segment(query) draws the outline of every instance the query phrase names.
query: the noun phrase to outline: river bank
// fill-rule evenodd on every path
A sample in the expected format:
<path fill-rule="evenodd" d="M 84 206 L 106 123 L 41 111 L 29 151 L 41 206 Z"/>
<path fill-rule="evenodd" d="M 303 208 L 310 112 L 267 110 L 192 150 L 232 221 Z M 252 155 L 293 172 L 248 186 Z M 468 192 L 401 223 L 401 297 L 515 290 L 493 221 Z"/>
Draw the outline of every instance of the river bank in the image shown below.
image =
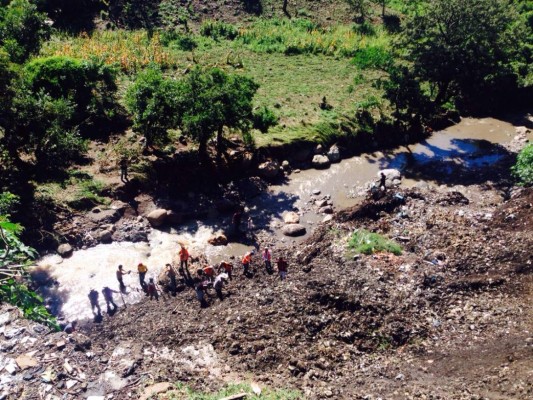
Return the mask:
<path fill-rule="evenodd" d="M 203 194 L 193 195 L 189 201 L 156 200 L 145 194 L 136 196 L 131 203 L 115 201 L 108 210 L 98 208 L 88 214 L 88 219 L 81 218 L 62 228 L 70 228 L 73 236 L 81 238 L 81 248 L 70 259 L 52 255 L 43 259 L 33 274 L 51 310 L 67 319 L 92 317 L 86 306 L 86 293 L 90 287 L 100 288 L 106 285 L 117 286 L 114 275 L 117 265 L 124 264 L 129 271 L 141 261 L 149 266 L 149 275 L 157 278 L 164 265 L 169 262 L 176 263 L 175 256 L 180 243 L 185 243 L 196 259 L 211 263 L 217 263 L 224 259 L 237 260 L 247 251 L 260 248 L 259 242 L 272 246 L 297 245 L 307 238 L 318 224 L 325 220 L 331 220 L 333 212 L 358 204 L 366 195 L 370 181 L 375 180 L 381 169 L 398 168 L 403 176 L 401 187 L 441 188 L 459 191 L 477 202 L 484 202 L 488 197 L 492 204 L 501 204 L 513 183 L 508 171 L 514 160 L 513 154 L 528 140 L 528 131 L 495 119 L 465 119 L 461 124 L 434 134 L 429 139 L 410 147 L 366 154 L 341 161 L 326 170 L 309 169 L 287 175 L 281 182 L 270 184 L 258 178 L 247 178 L 222 188 L 225 197 L 209 197 Z M 232 213 L 240 205 L 246 207 L 246 217 L 251 216 L 256 228 L 253 237 L 246 233 L 235 239 L 229 230 Z M 306 234 L 296 239 L 283 235 L 284 220 L 289 212 L 305 230 Z M 135 275 L 125 277 L 129 288 L 125 301 L 133 304 L 142 298 Z M 147 216 L 156 209 L 166 209 L 164 224 L 153 229 Z M 208 241 L 221 236 L 226 246 L 212 246 Z M 476 185 L 493 189 L 482 194 L 470 188 Z"/>

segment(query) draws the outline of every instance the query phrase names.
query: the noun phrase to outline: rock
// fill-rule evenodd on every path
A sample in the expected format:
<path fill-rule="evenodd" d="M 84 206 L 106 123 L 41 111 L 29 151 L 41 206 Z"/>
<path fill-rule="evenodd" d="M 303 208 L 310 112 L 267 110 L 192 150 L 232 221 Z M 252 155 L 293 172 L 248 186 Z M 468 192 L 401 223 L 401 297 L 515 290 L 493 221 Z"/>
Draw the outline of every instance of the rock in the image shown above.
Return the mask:
<path fill-rule="evenodd" d="M 94 236 L 97 241 L 104 243 L 108 243 L 112 241 L 113 232 L 109 230 L 101 230 L 103 231 L 98 231 Z"/>
<path fill-rule="evenodd" d="M 217 234 L 213 234 L 208 240 L 208 243 L 214 246 L 224 246 L 228 244 L 228 240 L 226 236 L 222 233 L 215 233 Z"/>
<path fill-rule="evenodd" d="M 321 191 L 318 189 L 314 189 L 312 192 L 313 195 L 320 195 Z"/>
<path fill-rule="evenodd" d="M 165 209 L 157 209 L 152 211 L 146 216 L 146 217 L 150 224 L 154 227 L 158 227 L 162 225 L 166 222 L 168 214 L 168 211 Z"/>
<path fill-rule="evenodd" d="M 291 211 L 290 212 L 286 212 L 283 216 L 283 220 L 285 224 L 295 224 L 299 223 L 300 219 L 299 215 L 295 212 Z"/>
<path fill-rule="evenodd" d="M 324 149 L 323 145 L 319 144 L 315 147 L 314 152 L 315 155 L 323 154 L 324 150 Z"/>
<path fill-rule="evenodd" d="M 329 214 L 330 215 L 326 215 L 323 219 L 322 222 L 325 223 L 331 221 L 333 219 L 333 215 Z"/>
<path fill-rule="evenodd" d="M 276 178 L 279 174 L 281 170 L 281 168 L 279 164 L 276 160 L 271 160 L 273 161 L 267 161 L 263 163 L 258 166 L 258 172 L 260 176 L 266 179 L 272 179 Z"/>
<path fill-rule="evenodd" d="M 326 154 L 330 162 L 335 163 L 335 162 L 339 162 L 341 159 L 340 151 L 337 145 L 332 145 Z"/>
<path fill-rule="evenodd" d="M 145 388 L 143 393 L 140 398 L 140 400 L 147 400 L 160 393 L 163 393 L 168 391 L 172 385 L 170 382 L 160 382 Z"/>
<path fill-rule="evenodd" d="M 327 205 L 327 206 L 322 207 L 319 209 L 319 213 L 326 214 L 333 214 L 333 209 L 331 205 Z"/>
<path fill-rule="evenodd" d="M 57 350 L 63 350 L 65 348 L 66 344 L 66 342 L 62 340 L 56 343 L 56 346 Z"/>
<path fill-rule="evenodd" d="M 293 237 L 297 236 L 301 236 L 306 234 L 306 227 L 300 224 L 287 224 L 282 228 L 282 232 L 284 235 Z"/>
<path fill-rule="evenodd" d="M 58 254 L 62 257 L 64 258 L 68 257 L 72 255 L 73 249 L 71 245 L 67 243 L 63 243 L 65 244 L 61 244 L 57 249 Z"/>
<path fill-rule="evenodd" d="M 330 161 L 328 157 L 324 155 L 318 155 L 318 154 L 313 157 L 312 162 L 313 167 L 319 169 L 328 168 L 330 164 Z"/>
<path fill-rule="evenodd" d="M 100 208 L 95 208 L 86 215 L 92 221 L 99 224 L 106 223 L 113 223 L 120 219 L 120 212 L 116 209 L 101 210 Z"/>
<path fill-rule="evenodd" d="M 324 200 L 319 200 L 315 201 L 315 205 L 320 208 L 327 206 L 328 204 L 327 205 L 327 200 L 323 199 Z"/>
<path fill-rule="evenodd" d="M 38 361 L 34 358 L 27 355 L 21 355 L 15 359 L 15 361 L 18 366 L 21 370 L 25 370 L 25 369 L 34 367 L 38 365 Z"/>
<path fill-rule="evenodd" d="M 10 374 L 10 375 L 14 375 L 17 371 L 18 369 L 16 362 L 12 359 L 8 359 L 8 361 L 4 366 L 4 370 Z"/>
<path fill-rule="evenodd" d="M 285 171 L 289 171 L 291 169 L 289 161 L 285 160 L 284 160 L 281 165 L 281 168 Z"/>

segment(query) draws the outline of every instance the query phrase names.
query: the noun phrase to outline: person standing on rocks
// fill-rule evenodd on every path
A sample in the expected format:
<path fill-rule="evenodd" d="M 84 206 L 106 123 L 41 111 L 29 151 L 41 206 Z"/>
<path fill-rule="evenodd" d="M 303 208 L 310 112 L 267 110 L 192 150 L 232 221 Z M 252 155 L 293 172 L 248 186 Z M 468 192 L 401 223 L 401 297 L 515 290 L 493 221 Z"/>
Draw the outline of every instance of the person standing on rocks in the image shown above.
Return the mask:
<path fill-rule="evenodd" d="M 223 297 L 222 290 L 224 283 L 226 283 L 228 276 L 226 273 L 220 273 L 215 279 L 213 285 L 214 288 L 218 298 L 222 301 L 223 301 Z"/>
<path fill-rule="evenodd" d="M 213 266 L 209 265 L 207 265 L 207 266 L 203 268 L 203 276 L 205 276 L 206 277 L 208 281 L 212 282 L 214 280 L 215 276 L 215 270 Z"/>
<path fill-rule="evenodd" d="M 184 278 L 189 280 L 190 282 L 192 279 L 188 267 L 189 253 L 188 251 L 183 244 L 180 244 L 180 249 L 179 253 L 180 259 L 180 271 L 184 277 Z"/>
<path fill-rule="evenodd" d="M 198 300 L 199 300 L 201 308 L 205 308 L 209 305 L 208 304 L 205 298 L 205 293 L 207 289 L 207 282 L 203 281 L 201 275 L 199 277 L 195 279 L 195 284 L 194 286 L 196 295 Z"/>
<path fill-rule="evenodd" d="M 143 263 L 139 263 L 138 266 L 138 270 L 140 285 L 143 291 L 147 291 L 146 286 L 147 288 L 147 285 L 145 281 L 145 279 L 148 269 Z"/>
<path fill-rule="evenodd" d="M 252 257 L 255 253 L 255 251 L 253 250 L 249 252 L 248 252 L 244 255 L 242 259 L 243 273 L 245 276 L 249 276 L 250 272 L 250 266 L 252 261 Z"/>
<path fill-rule="evenodd" d="M 380 175 L 381 175 L 379 185 L 379 189 L 384 191 L 385 192 L 387 188 L 386 187 L 386 176 L 382 171 Z"/>
<path fill-rule="evenodd" d="M 151 301 L 154 297 L 157 301 L 159 300 L 159 296 L 157 288 L 153 278 L 150 278 L 147 287 L 147 294 L 150 298 Z"/>
<path fill-rule="evenodd" d="M 233 264 L 230 263 L 225 261 L 221 261 L 217 270 L 218 273 L 222 273 L 220 272 L 223 271 L 228 275 L 230 281 L 231 279 L 232 281 L 232 276 Z"/>
<path fill-rule="evenodd" d="M 119 265 L 117 270 L 116 272 L 116 276 L 119 283 L 120 289 L 122 291 L 123 291 L 127 288 L 126 287 L 123 281 L 123 276 L 131 273 L 131 271 L 129 271 L 125 272 L 122 265 Z"/>
<path fill-rule="evenodd" d="M 108 315 L 113 313 L 117 310 L 118 306 L 114 303 L 113 294 L 114 293 L 120 293 L 120 292 L 113 290 L 106 286 L 102 289 L 102 293 L 105 301 L 106 303 Z M 110 305 L 112 305 L 114 309 L 111 309 Z"/>
<path fill-rule="evenodd" d="M 170 283 L 170 290 L 173 296 L 175 296 L 177 291 L 176 273 L 172 265 L 170 264 L 166 264 L 166 273 L 169 279 Z"/>
<path fill-rule="evenodd" d="M 262 254 L 262 258 L 265 266 L 266 271 L 268 274 L 272 274 L 271 257 L 271 253 L 268 247 L 266 247 L 263 252 Z"/>
<path fill-rule="evenodd" d="M 277 265 L 278 273 L 280 277 L 280 280 L 284 280 L 286 277 L 288 268 L 288 264 L 284 259 L 283 257 L 279 257 L 277 261 Z"/>
<path fill-rule="evenodd" d="M 125 157 L 121 159 L 120 164 L 121 177 L 121 181 L 125 183 L 129 181 L 128 176 L 128 161 Z"/>
<path fill-rule="evenodd" d="M 92 288 L 91 289 L 88 295 L 90 302 L 91 306 L 91 310 L 95 316 L 95 317 L 101 315 L 101 309 L 99 305 L 99 295 L 97 291 Z M 97 311 L 97 313 L 94 312 L 95 308 Z"/>

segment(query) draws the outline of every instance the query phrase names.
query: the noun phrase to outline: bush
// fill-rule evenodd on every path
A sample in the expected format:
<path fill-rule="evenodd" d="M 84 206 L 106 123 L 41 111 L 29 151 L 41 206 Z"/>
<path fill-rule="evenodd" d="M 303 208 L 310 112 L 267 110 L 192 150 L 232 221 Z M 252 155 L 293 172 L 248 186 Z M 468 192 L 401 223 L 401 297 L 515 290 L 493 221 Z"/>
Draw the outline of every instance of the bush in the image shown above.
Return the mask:
<path fill-rule="evenodd" d="M 517 163 L 513 166 L 512 171 L 515 177 L 519 180 L 521 184 L 528 186 L 533 185 L 533 143 L 529 143 L 525 148 L 521 150 L 517 157 Z"/>
<path fill-rule="evenodd" d="M 354 231 L 348 243 L 348 248 L 357 254 L 364 254 L 368 255 L 380 252 L 388 252 L 399 256 L 402 252 L 401 246 L 394 242 L 376 233 L 373 233 L 363 229 Z"/>
<path fill-rule="evenodd" d="M 222 22 L 216 21 L 209 21 L 204 23 L 201 27 L 200 32 L 202 36 L 210 37 L 215 40 L 225 39 L 228 40 L 234 40 L 238 36 L 238 32 L 237 28 L 233 25 Z"/>
<path fill-rule="evenodd" d="M 370 23 L 371 22 L 365 21 L 359 24 L 355 24 L 353 27 L 353 31 L 361 35 L 370 36 L 375 36 L 377 32 L 376 31 L 375 27 Z"/>
<path fill-rule="evenodd" d="M 396 33 L 400 32 L 401 28 L 401 20 L 399 16 L 397 15 L 387 15 L 383 16 L 383 23 L 385 27 L 386 30 L 390 33 Z"/>
<path fill-rule="evenodd" d="M 389 51 L 382 47 L 378 46 L 371 46 L 363 48 L 357 50 L 353 59 L 352 58 L 352 63 L 362 69 L 379 69 L 386 70 L 392 65 L 393 61 L 393 57 Z"/>
<path fill-rule="evenodd" d="M 186 51 L 191 51 L 198 47 L 196 40 L 191 35 L 181 34 L 172 34 L 164 33 L 161 37 L 161 43 L 165 46 L 171 47 L 179 50 Z"/>
<path fill-rule="evenodd" d="M 272 110 L 265 106 L 258 109 L 253 115 L 253 127 L 263 132 L 267 132 L 270 127 L 277 125 L 279 118 Z"/>

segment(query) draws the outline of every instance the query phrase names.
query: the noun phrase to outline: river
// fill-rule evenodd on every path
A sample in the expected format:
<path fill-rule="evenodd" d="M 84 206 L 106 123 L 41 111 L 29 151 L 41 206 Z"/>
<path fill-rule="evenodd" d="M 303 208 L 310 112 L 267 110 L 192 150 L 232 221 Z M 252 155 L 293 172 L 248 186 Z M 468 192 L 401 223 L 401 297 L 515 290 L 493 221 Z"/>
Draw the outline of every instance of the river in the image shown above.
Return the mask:
<path fill-rule="evenodd" d="M 307 170 L 291 174 L 283 184 L 274 185 L 248 204 L 248 211 L 257 225 L 265 228 L 281 242 L 289 243 L 303 239 L 289 239 L 280 234 L 283 212 L 297 209 L 301 214 L 301 223 L 307 227 L 308 232 L 325 217 L 311 209 L 311 196 L 313 191 L 320 191 L 320 196 L 329 196 L 337 210 L 357 204 L 365 193 L 369 182 L 376 179 L 379 171 L 386 168 L 398 168 L 403 174 L 402 187 L 410 187 L 423 182 L 439 186 L 460 184 L 461 176 L 475 168 L 493 165 L 509 153 L 502 144 L 509 143 L 516 134 L 515 128 L 511 123 L 491 118 L 475 119 L 465 118 L 459 124 L 434 134 L 423 142 L 385 152 L 377 151 L 343 160 L 326 170 Z M 63 259 L 55 254 L 40 259 L 32 274 L 37 279 L 48 280 L 49 284 L 41 286 L 41 292 L 54 312 L 69 320 L 76 319 L 93 318 L 86 295 L 92 287 L 100 291 L 105 285 L 118 290 L 115 272 L 120 263 L 133 272 L 125 277 L 126 293 L 116 296 L 115 301 L 120 305 L 139 301 L 144 295 L 139 289 L 136 266 L 140 261 L 149 267 L 148 277 L 157 275 L 166 263 L 171 262 L 176 253 L 179 243 L 185 243 L 193 252 L 205 254 L 210 262 L 214 263 L 231 256 L 239 256 L 253 247 L 240 243 L 231 243 L 227 246 L 217 247 L 208 244 L 207 240 L 213 232 L 214 221 L 194 221 L 167 232 L 153 230 L 147 243 L 121 243 L 101 244 L 88 249 L 75 251 L 71 258 Z"/>

